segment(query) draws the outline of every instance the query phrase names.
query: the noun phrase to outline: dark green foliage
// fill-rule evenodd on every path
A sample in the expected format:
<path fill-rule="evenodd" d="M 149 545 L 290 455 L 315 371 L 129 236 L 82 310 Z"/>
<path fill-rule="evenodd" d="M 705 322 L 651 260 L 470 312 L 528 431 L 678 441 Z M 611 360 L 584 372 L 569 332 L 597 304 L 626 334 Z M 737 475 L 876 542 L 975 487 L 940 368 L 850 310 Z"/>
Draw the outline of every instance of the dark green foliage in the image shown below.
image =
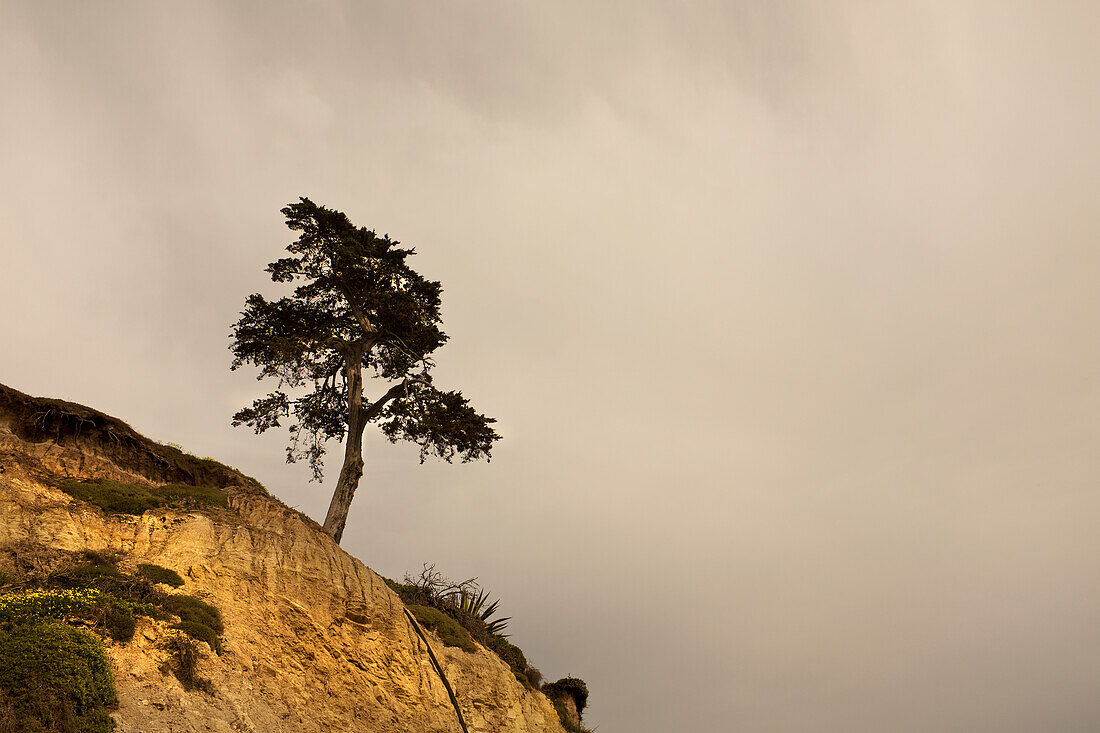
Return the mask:
<path fill-rule="evenodd" d="M 174 570 L 153 564 L 144 563 L 138 565 L 138 572 L 141 576 L 154 583 L 162 583 L 174 587 L 181 587 L 184 583 L 183 578 Z"/>
<path fill-rule="evenodd" d="M 164 485 L 153 489 L 158 495 L 163 496 L 167 505 L 172 506 L 194 507 L 211 506 L 228 507 L 228 496 L 223 490 L 211 487 L 194 486 L 179 484 Z"/>
<path fill-rule="evenodd" d="M 0 630 L 0 688 L 4 693 L 4 717 L 14 721 L 14 730 L 82 731 L 104 733 L 113 729 L 114 724 L 104 709 L 118 705 L 110 665 L 101 641 L 91 633 L 57 623 L 40 623 L 15 626 L 7 630 Z"/>
<path fill-rule="evenodd" d="M 172 627 L 197 640 L 206 642 L 214 652 L 220 655 L 222 651 L 220 640 L 216 631 L 210 627 L 204 624 L 191 621 L 182 621 L 172 626 Z"/>
<path fill-rule="evenodd" d="M 27 612 L 35 617 L 63 619 L 70 616 L 86 619 L 107 630 L 116 641 L 128 641 L 133 635 L 135 627 L 134 614 L 163 618 L 166 612 L 180 617 L 184 632 L 209 643 L 220 654 L 221 645 L 217 637 L 225 630 L 219 609 L 201 599 L 187 595 L 166 594 L 156 588 L 148 577 L 135 577 L 122 572 L 116 566 L 101 562 L 93 562 L 51 575 L 50 584 L 63 587 L 64 591 L 42 591 L 15 598 L 8 602 L 9 613 L 29 605 L 37 605 Z M 184 582 L 174 571 L 153 564 L 141 564 L 138 571 L 144 575 L 163 576 L 173 581 Z M 5 609 L 4 598 L 0 596 L 0 620 L 4 619 Z"/>
<path fill-rule="evenodd" d="M 162 506 L 162 502 L 146 487 L 103 479 L 85 482 L 73 480 L 65 481 L 59 488 L 75 498 L 97 505 L 109 512 L 132 514 L 141 514 L 148 510 Z"/>
<path fill-rule="evenodd" d="M 399 242 L 352 224 L 345 214 L 302 199 L 282 209 L 288 227 L 300 236 L 286 248 L 290 255 L 271 263 L 267 269 L 273 282 L 296 285 L 292 294 L 271 302 L 259 294 L 250 295 L 232 333 L 233 369 L 249 363 L 260 369 L 259 378 L 274 377 L 280 388 L 234 414 L 234 425 L 249 425 L 259 434 L 289 419 L 288 463 L 305 458 L 320 481 L 326 440 L 346 437 L 360 442 L 364 424 L 381 421 L 382 431 L 392 440 L 409 440 L 420 445 L 421 459 L 432 453 L 448 461 L 458 454 L 466 461 L 488 456 L 497 435 L 491 427 L 494 420 L 474 411 L 459 392 L 441 392 L 433 386 L 430 372 L 434 364 L 431 355 L 448 340 L 440 325 L 441 285 L 412 270 L 407 261 L 415 250 L 399 248 Z M 349 384 L 357 384 L 361 369 L 388 383 L 374 403 L 365 398 L 358 425 L 350 425 Z M 280 390 L 284 386 L 309 390 L 300 396 L 292 396 Z"/>
<path fill-rule="evenodd" d="M 457 647 L 471 653 L 476 651 L 476 647 L 468 632 L 453 619 L 438 609 L 427 606 L 412 605 L 407 607 L 422 626 L 432 629 L 446 646 Z"/>
<path fill-rule="evenodd" d="M 49 586 L 73 589 L 86 589 L 93 588 L 103 591 L 131 608 L 147 615 L 152 615 L 149 608 L 144 607 L 157 603 L 161 595 L 147 579 L 135 577 L 119 570 L 112 559 L 96 553 L 84 553 L 85 558 L 92 561 L 73 568 L 56 572 L 49 577 Z"/>
<path fill-rule="evenodd" d="M 459 391 L 442 392 L 432 387 L 418 387 L 411 391 L 408 398 L 393 400 L 381 413 L 381 430 L 392 444 L 400 440 L 412 442 L 420 447 L 420 463 L 432 454 L 450 463 L 456 455 L 460 455 L 463 463 L 483 457 L 489 457 L 492 444 L 500 437 L 490 425 L 496 421 L 477 412 Z"/>
<path fill-rule="evenodd" d="M 220 611 L 215 607 L 196 597 L 185 595 L 166 595 L 160 604 L 163 609 L 180 617 L 181 621 L 193 622 L 204 625 L 212 629 L 219 635 L 224 631 L 224 627 Z"/>
<path fill-rule="evenodd" d="M 504 662 L 509 665 L 513 672 L 518 675 L 525 674 L 528 667 L 527 661 L 522 650 L 505 639 L 501 637 L 493 637 L 491 640 L 491 647 Z"/>
<path fill-rule="evenodd" d="M 565 677 L 556 682 L 543 685 L 542 690 L 550 698 L 559 698 L 563 695 L 570 695 L 576 703 L 578 714 L 582 714 L 587 702 L 589 692 L 586 684 L 583 680 L 573 677 Z"/>
<path fill-rule="evenodd" d="M 384 581 L 388 587 L 400 596 L 405 592 L 405 590 L 411 586 L 399 582 L 387 577 L 380 576 Z"/>
<path fill-rule="evenodd" d="M 543 676 L 540 670 L 529 665 L 524 672 L 525 676 L 533 687 L 537 689 L 541 686 L 543 680 Z"/>
<path fill-rule="evenodd" d="M 219 489 L 175 484 L 156 487 L 148 487 L 105 479 L 90 481 L 69 480 L 62 483 L 59 488 L 73 497 L 96 505 L 108 512 L 139 515 L 147 511 L 167 506 L 180 507 L 227 506 L 228 500 L 226 494 Z"/>
<path fill-rule="evenodd" d="M 86 549 L 80 552 L 78 556 L 88 563 L 103 565 L 108 565 L 117 566 L 119 558 L 119 553 L 112 551 L 99 551 Z"/>
<path fill-rule="evenodd" d="M 114 640 L 125 643 L 132 639 L 136 628 L 136 622 L 132 610 L 122 604 L 108 602 L 103 609 L 102 616 L 102 623 L 107 629 Z"/>
<path fill-rule="evenodd" d="M 101 581 L 108 582 L 119 579 L 124 577 L 123 573 L 113 564 L 105 562 L 91 562 L 69 570 L 68 576 L 75 580 L 82 587 L 99 584 Z"/>
<path fill-rule="evenodd" d="M 213 688 L 210 680 L 200 677 L 197 673 L 197 663 L 200 656 L 200 652 L 193 639 L 183 634 L 176 634 L 171 636 L 163 642 L 162 647 L 169 652 L 170 659 L 167 665 L 168 669 L 163 671 L 171 671 L 181 683 L 186 690 L 198 689 L 208 694 L 213 694 Z"/>

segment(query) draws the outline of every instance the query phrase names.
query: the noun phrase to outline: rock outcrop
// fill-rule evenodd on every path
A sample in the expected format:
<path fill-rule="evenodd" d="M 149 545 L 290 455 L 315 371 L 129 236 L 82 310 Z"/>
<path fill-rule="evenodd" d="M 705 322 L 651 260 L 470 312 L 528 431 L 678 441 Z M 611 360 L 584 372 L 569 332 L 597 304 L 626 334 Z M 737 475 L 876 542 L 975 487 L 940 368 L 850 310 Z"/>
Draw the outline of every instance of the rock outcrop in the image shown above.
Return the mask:
<path fill-rule="evenodd" d="M 69 553 L 85 550 L 118 552 L 124 569 L 149 562 L 177 570 L 186 580 L 183 590 L 221 608 L 225 623 L 222 655 L 204 654 L 198 672 L 212 682 L 214 694 L 184 689 L 174 677 L 161 670 L 168 654 L 161 647 L 167 623 L 141 618 L 132 642 L 109 645 L 120 703 L 114 715 L 120 733 L 172 731 L 286 731 L 459 732 L 457 715 L 421 641 L 405 616 L 401 602 L 381 578 L 334 543 L 313 521 L 268 497 L 252 481 L 205 466 L 193 466 L 167 448 L 142 438 L 116 419 L 69 403 L 37 400 L 0 385 L 0 566 L 46 574 Z M 557 714 L 545 696 L 521 684 L 497 655 L 480 647 L 472 654 L 443 644 L 428 631 L 428 639 L 455 692 L 470 732 L 563 733 Z M 66 478 L 108 478 L 149 485 L 185 479 L 227 489 L 230 508 L 198 511 L 154 510 L 139 516 L 108 514 L 55 488 Z M 51 415 L 41 415 L 52 404 L 58 409 Z"/>

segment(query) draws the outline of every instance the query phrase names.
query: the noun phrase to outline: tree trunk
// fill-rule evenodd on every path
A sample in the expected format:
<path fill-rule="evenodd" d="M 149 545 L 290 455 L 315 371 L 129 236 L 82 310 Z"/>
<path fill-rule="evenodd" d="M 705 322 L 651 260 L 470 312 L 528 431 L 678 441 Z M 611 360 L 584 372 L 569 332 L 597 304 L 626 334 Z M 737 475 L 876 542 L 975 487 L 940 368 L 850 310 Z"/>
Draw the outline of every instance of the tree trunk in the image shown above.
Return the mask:
<path fill-rule="evenodd" d="M 365 417 L 362 402 L 362 353 L 353 353 L 346 359 L 346 369 L 348 380 L 348 429 L 345 441 L 345 457 L 324 524 L 324 528 L 338 544 L 340 543 L 353 497 L 363 474 L 362 442 L 365 425 Z"/>

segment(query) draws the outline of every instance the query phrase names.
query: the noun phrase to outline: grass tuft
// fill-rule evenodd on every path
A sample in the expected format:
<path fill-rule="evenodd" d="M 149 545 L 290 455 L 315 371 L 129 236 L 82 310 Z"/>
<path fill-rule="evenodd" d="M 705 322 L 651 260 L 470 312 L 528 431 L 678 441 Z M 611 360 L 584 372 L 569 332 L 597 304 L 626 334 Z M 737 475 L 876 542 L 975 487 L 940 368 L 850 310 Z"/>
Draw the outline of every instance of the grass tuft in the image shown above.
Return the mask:
<path fill-rule="evenodd" d="M 458 622 L 438 609 L 426 606 L 414 605 L 409 605 L 408 609 L 422 626 L 432 629 L 446 646 L 457 647 L 471 653 L 476 652 L 476 646 L 469 634 Z"/>
<path fill-rule="evenodd" d="M 138 515 L 150 510 L 165 507 L 179 507 L 228 506 L 228 498 L 224 491 L 213 488 L 172 484 L 155 487 L 148 487 L 105 479 L 89 481 L 68 480 L 62 483 L 59 488 L 73 497 L 99 506 L 107 512 Z"/>

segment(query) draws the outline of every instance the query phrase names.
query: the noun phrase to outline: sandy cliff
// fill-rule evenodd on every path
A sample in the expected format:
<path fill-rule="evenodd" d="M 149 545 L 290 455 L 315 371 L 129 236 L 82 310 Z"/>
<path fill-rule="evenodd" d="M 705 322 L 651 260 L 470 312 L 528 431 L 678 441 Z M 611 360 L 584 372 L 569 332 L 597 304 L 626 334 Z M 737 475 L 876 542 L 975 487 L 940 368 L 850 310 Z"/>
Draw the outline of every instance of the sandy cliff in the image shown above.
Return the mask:
<path fill-rule="evenodd" d="M 166 633 L 166 623 L 140 618 L 133 641 L 109 646 L 120 702 L 115 718 L 122 732 L 193 731 L 294 731 L 459 732 L 458 719 L 423 644 L 406 619 L 401 602 L 377 574 L 338 547 L 313 521 L 263 495 L 239 476 L 207 471 L 204 481 L 223 484 L 230 497 L 229 508 L 198 511 L 152 510 L 140 516 L 112 515 L 75 500 L 55 488 L 63 478 L 108 478 L 146 484 L 175 481 L 192 469 L 189 463 L 101 413 L 59 402 L 52 416 L 43 417 L 44 404 L 3 387 L 0 401 L 0 563 L 47 572 L 68 552 L 86 549 L 120 551 L 124 569 L 145 561 L 177 570 L 186 580 L 183 590 L 221 608 L 225 622 L 223 655 L 204 654 L 198 671 L 212 681 L 215 694 L 185 690 L 173 676 L 160 671 L 167 654 L 157 646 Z M 470 731 L 563 732 L 554 709 L 545 696 L 522 686 L 498 656 L 480 647 L 473 654 L 443 645 L 428 631 L 432 647 L 452 685 Z"/>

